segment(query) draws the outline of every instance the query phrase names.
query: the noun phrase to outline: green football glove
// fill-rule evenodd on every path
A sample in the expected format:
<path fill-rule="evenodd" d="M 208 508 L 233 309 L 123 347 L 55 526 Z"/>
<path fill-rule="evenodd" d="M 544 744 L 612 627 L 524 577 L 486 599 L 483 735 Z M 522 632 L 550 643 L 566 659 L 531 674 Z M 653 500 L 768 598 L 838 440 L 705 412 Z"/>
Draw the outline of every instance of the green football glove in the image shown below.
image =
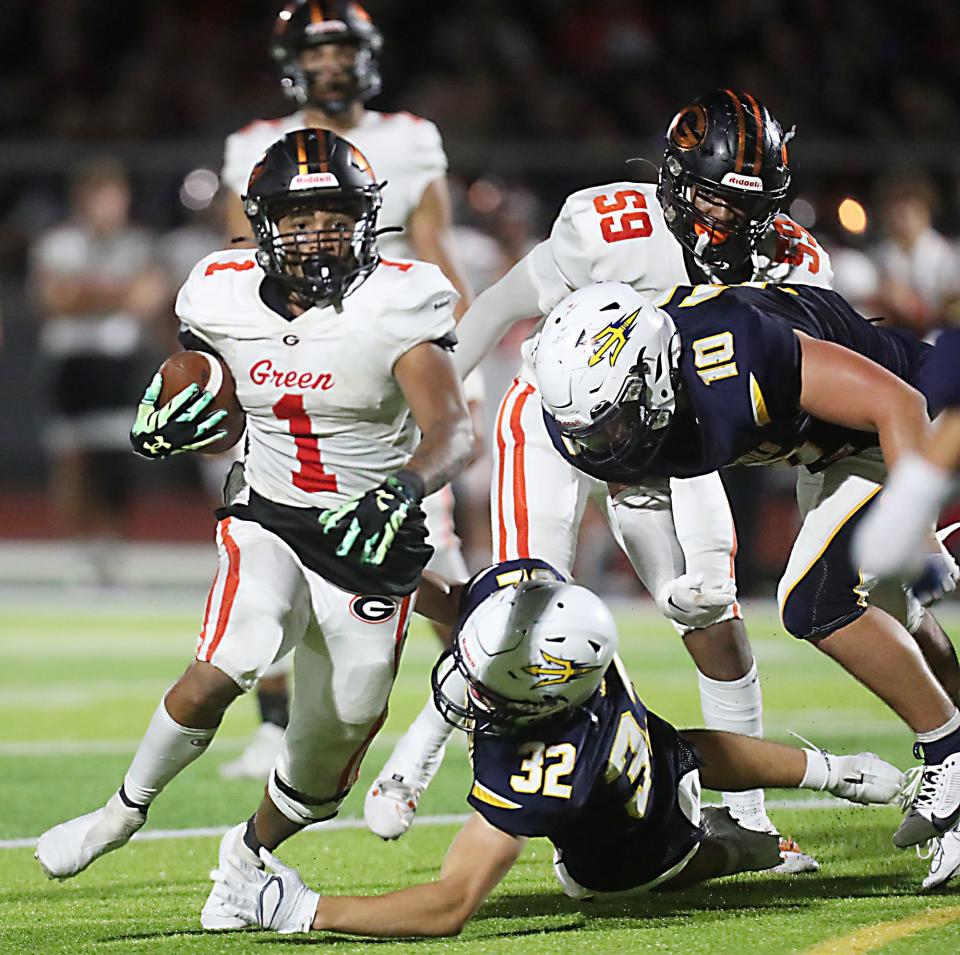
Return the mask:
<path fill-rule="evenodd" d="M 222 429 L 210 433 L 227 415 L 226 409 L 203 415 L 214 397 L 211 393 L 200 389 L 198 385 L 192 383 L 158 409 L 156 405 L 163 383 L 161 375 L 157 373 L 144 393 L 138 406 L 137 415 L 130 434 L 131 443 L 135 452 L 149 459 L 156 460 L 187 451 L 199 450 L 225 437 L 228 431 Z"/>
<path fill-rule="evenodd" d="M 339 557 L 348 557 L 355 546 L 359 545 L 357 556 L 362 564 L 381 565 L 411 509 L 422 500 L 424 491 L 422 479 L 415 472 L 402 470 L 378 486 L 347 501 L 338 507 L 323 511 L 318 520 L 324 534 L 336 532 L 343 534 L 335 553 Z"/>

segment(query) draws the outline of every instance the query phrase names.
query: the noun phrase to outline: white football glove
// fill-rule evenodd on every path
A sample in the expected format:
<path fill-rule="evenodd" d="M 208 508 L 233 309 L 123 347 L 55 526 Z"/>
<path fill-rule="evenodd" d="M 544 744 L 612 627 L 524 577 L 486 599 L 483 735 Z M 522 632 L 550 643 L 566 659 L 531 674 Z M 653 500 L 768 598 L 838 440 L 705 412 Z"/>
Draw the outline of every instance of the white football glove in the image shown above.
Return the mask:
<path fill-rule="evenodd" d="M 955 590 L 960 576 L 960 569 L 950 553 L 942 548 L 936 553 L 928 554 L 923 563 L 921 572 L 908 588 L 923 607 L 930 607 Z M 945 530 L 949 533 L 956 529 L 956 524 Z M 941 532 L 937 532 L 937 537 L 942 540 Z"/>
<path fill-rule="evenodd" d="M 684 574 L 665 583 L 655 596 L 655 602 L 662 613 L 670 619 L 692 629 L 701 629 L 716 623 L 735 601 L 735 584 L 730 580 L 722 589 L 703 591 L 703 574 Z"/>
<path fill-rule="evenodd" d="M 213 892 L 221 901 L 225 912 L 237 916 L 252 926 L 258 926 L 284 934 L 307 932 L 311 930 L 320 896 L 305 885 L 297 870 L 286 865 L 265 849 L 260 849 L 260 856 L 268 869 L 239 872 L 233 866 L 214 870 L 209 874 L 215 884 Z"/>
<path fill-rule="evenodd" d="M 882 492 L 875 499 L 854 531 L 852 550 L 853 559 L 866 576 L 879 578 L 900 577 L 908 579 L 920 574 L 927 549 L 925 539 L 934 525 L 941 507 L 951 491 L 952 476 L 918 455 L 905 455 L 891 473 Z"/>

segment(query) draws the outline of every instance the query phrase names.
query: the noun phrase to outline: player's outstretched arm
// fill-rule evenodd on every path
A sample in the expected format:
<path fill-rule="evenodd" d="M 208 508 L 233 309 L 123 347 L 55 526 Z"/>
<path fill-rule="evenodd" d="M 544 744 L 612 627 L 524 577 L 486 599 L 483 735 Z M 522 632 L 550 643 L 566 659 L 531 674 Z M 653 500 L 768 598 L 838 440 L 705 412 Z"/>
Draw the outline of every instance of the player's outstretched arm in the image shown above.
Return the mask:
<path fill-rule="evenodd" d="M 842 346 L 798 334 L 802 358 L 802 370 L 800 404 L 804 411 L 822 420 L 858 430 L 877 432 L 887 468 L 892 468 L 903 454 L 920 450 L 931 430 L 924 397 L 912 387 L 878 364 Z"/>
<path fill-rule="evenodd" d="M 421 343 L 403 354 L 394 365 L 394 374 L 421 434 L 421 439 L 404 469 L 416 473 L 423 481 L 425 495 L 429 495 L 451 481 L 469 463 L 473 450 L 473 429 L 461 383 L 449 353 L 433 343 Z"/>
<path fill-rule="evenodd" d="M 505 275 L 476 298 L 461 319 L 457 328 L 459 343 L 455 353 L 455 364 L 460 374 L 464 377 L 477 366 L 512 326 L 521 320 L 541 315 L 538 292 L 529 273 L 528 256 L 522 259 Z"/>
<path fill-rule="evenodd" d="M 960 409 L 950 409 L 939 418 L 922 453 L 906 455 L 893 470 L 883 490 L 854 533 L 853 556 L 867 572 L 878 577 L 913 577 L 930 554 L 929 537 L 941 509 L 949 497 L 960 465 Z"/>
<path fill-rule="evenodd" d="M 526 840 L 505 833 L 495 828 L 478 814 L 474 814 L 455 838 L 444 861 L 439 880 L 380 896 L 368 897 L 320 897 L 313 929 L 384 937 L 447 936 L 458 934 L 519 857 Z"/>
<path fill-rule="evenodd" d="M 322 931 L 381 937 L 449 936 L 458 934 L 518 858 L 527 840 L 506 834 L 490 825 L 478 814 L 474 814 L 455 838 L 447 854 L 438 880 L 376 897 L 322 896 L 308 889 L 296 871 L 262 849 L 266 870 L 243 874 L 227 868 L 210 873 L 216 885 L 214 891 L 224 908 L 249 923 L 284 933 Z"/>

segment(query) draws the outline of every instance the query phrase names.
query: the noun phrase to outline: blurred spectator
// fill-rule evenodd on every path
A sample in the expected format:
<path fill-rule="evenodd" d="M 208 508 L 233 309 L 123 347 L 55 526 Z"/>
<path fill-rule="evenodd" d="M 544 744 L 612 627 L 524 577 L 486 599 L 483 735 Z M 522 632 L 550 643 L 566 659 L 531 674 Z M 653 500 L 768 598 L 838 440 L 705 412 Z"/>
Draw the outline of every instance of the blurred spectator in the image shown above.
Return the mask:
<path fill-rule="evenodd" d="M 932 225 L 933 214 L 938 208 L 938 194 L 932 181 L 922 173 L 910 172 L 893 175 L 882 180 L 877 189 L 877 206 L 882 228 L 886 237 L 875 249 L 874 256 L 881 273 L 879 296 L 881 310 L 891 323 L 912 329 L 921 336 L 927 336 L 943 324 L 948 311 L 960 295 L 959 263 L 950 244 Z"/>
<path fill-rule="evenodd" d="M 849 246 L 823 242 L 830 256 L 833 273 L 833 288 L 840 294 L 860 313 L 870 318 L 882 313 L 881 292 L 881 276 L 878 267 L 870 257 L 859 249 Z"/>
<path fill-rule="evenodd" d="M 79 541 L 87 567 L 77 567 L 81 577 L 93 571 L 95 581 L 108 581 L 110 560 L 117 560 L 110 543 L 121 535 L 124 509 L 128 499 L 130 451 L 128 435 L 141 383 L 137 362 L 147 323 L 159 317 L 169 298 L 168 284 L 153 259 L 153 241 L 148 233 L 129 222 L 130 184 L 120 164 L 103 158 L 80 167 L 72 177 L 69 220 L 42 235 L 32 249 L 33 290 L 42 321 L 39 337 L 40 356 L 47 363 L 50 383 L 50 416 L 45 436 L 51 458 L 50 491 L 52 504 L 65 532 Z"/>
<path fill-rule="evenodd" d="M 198 261 L 213 252 L 225 247 L 223 220 L 224 195 L 218 175 L 210 169 L 198 168 L 187 173 L 179 189 L 180 204 L 187 210 L 187 220 L 160 237 L 157 248 L 158 259 L 166 271 L 172 292 L 176 293 Z M 177 324 L 171 313 L 171 336 L 176 339 Z"/>

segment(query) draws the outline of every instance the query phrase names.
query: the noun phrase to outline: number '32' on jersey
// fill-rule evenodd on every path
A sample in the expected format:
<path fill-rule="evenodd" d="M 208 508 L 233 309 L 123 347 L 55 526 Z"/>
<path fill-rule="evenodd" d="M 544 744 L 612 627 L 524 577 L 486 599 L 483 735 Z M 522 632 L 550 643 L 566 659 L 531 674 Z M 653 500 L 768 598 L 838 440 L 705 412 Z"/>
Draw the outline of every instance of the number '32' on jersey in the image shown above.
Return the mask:
<path fill-rule="evenodd" d="M 677 785 L 681 777 L 696 768 L 696 756 L 671 726 L 647 710 L 634 691 L 618 658 L 608 670 L 601 688 L 586 706 L 563 718 L 530 728 L 524 737 L 475 737 L 472 749 L 474 780 L 467 800 L 493 827 L 517 836 L 547 836 L 558 849 L 568 872 L 582 886 L 598 891 L 619 891 L 648 883 L 679 863 L 702 840 L 702 830 L 688 819 L 679 806 Z"/>

